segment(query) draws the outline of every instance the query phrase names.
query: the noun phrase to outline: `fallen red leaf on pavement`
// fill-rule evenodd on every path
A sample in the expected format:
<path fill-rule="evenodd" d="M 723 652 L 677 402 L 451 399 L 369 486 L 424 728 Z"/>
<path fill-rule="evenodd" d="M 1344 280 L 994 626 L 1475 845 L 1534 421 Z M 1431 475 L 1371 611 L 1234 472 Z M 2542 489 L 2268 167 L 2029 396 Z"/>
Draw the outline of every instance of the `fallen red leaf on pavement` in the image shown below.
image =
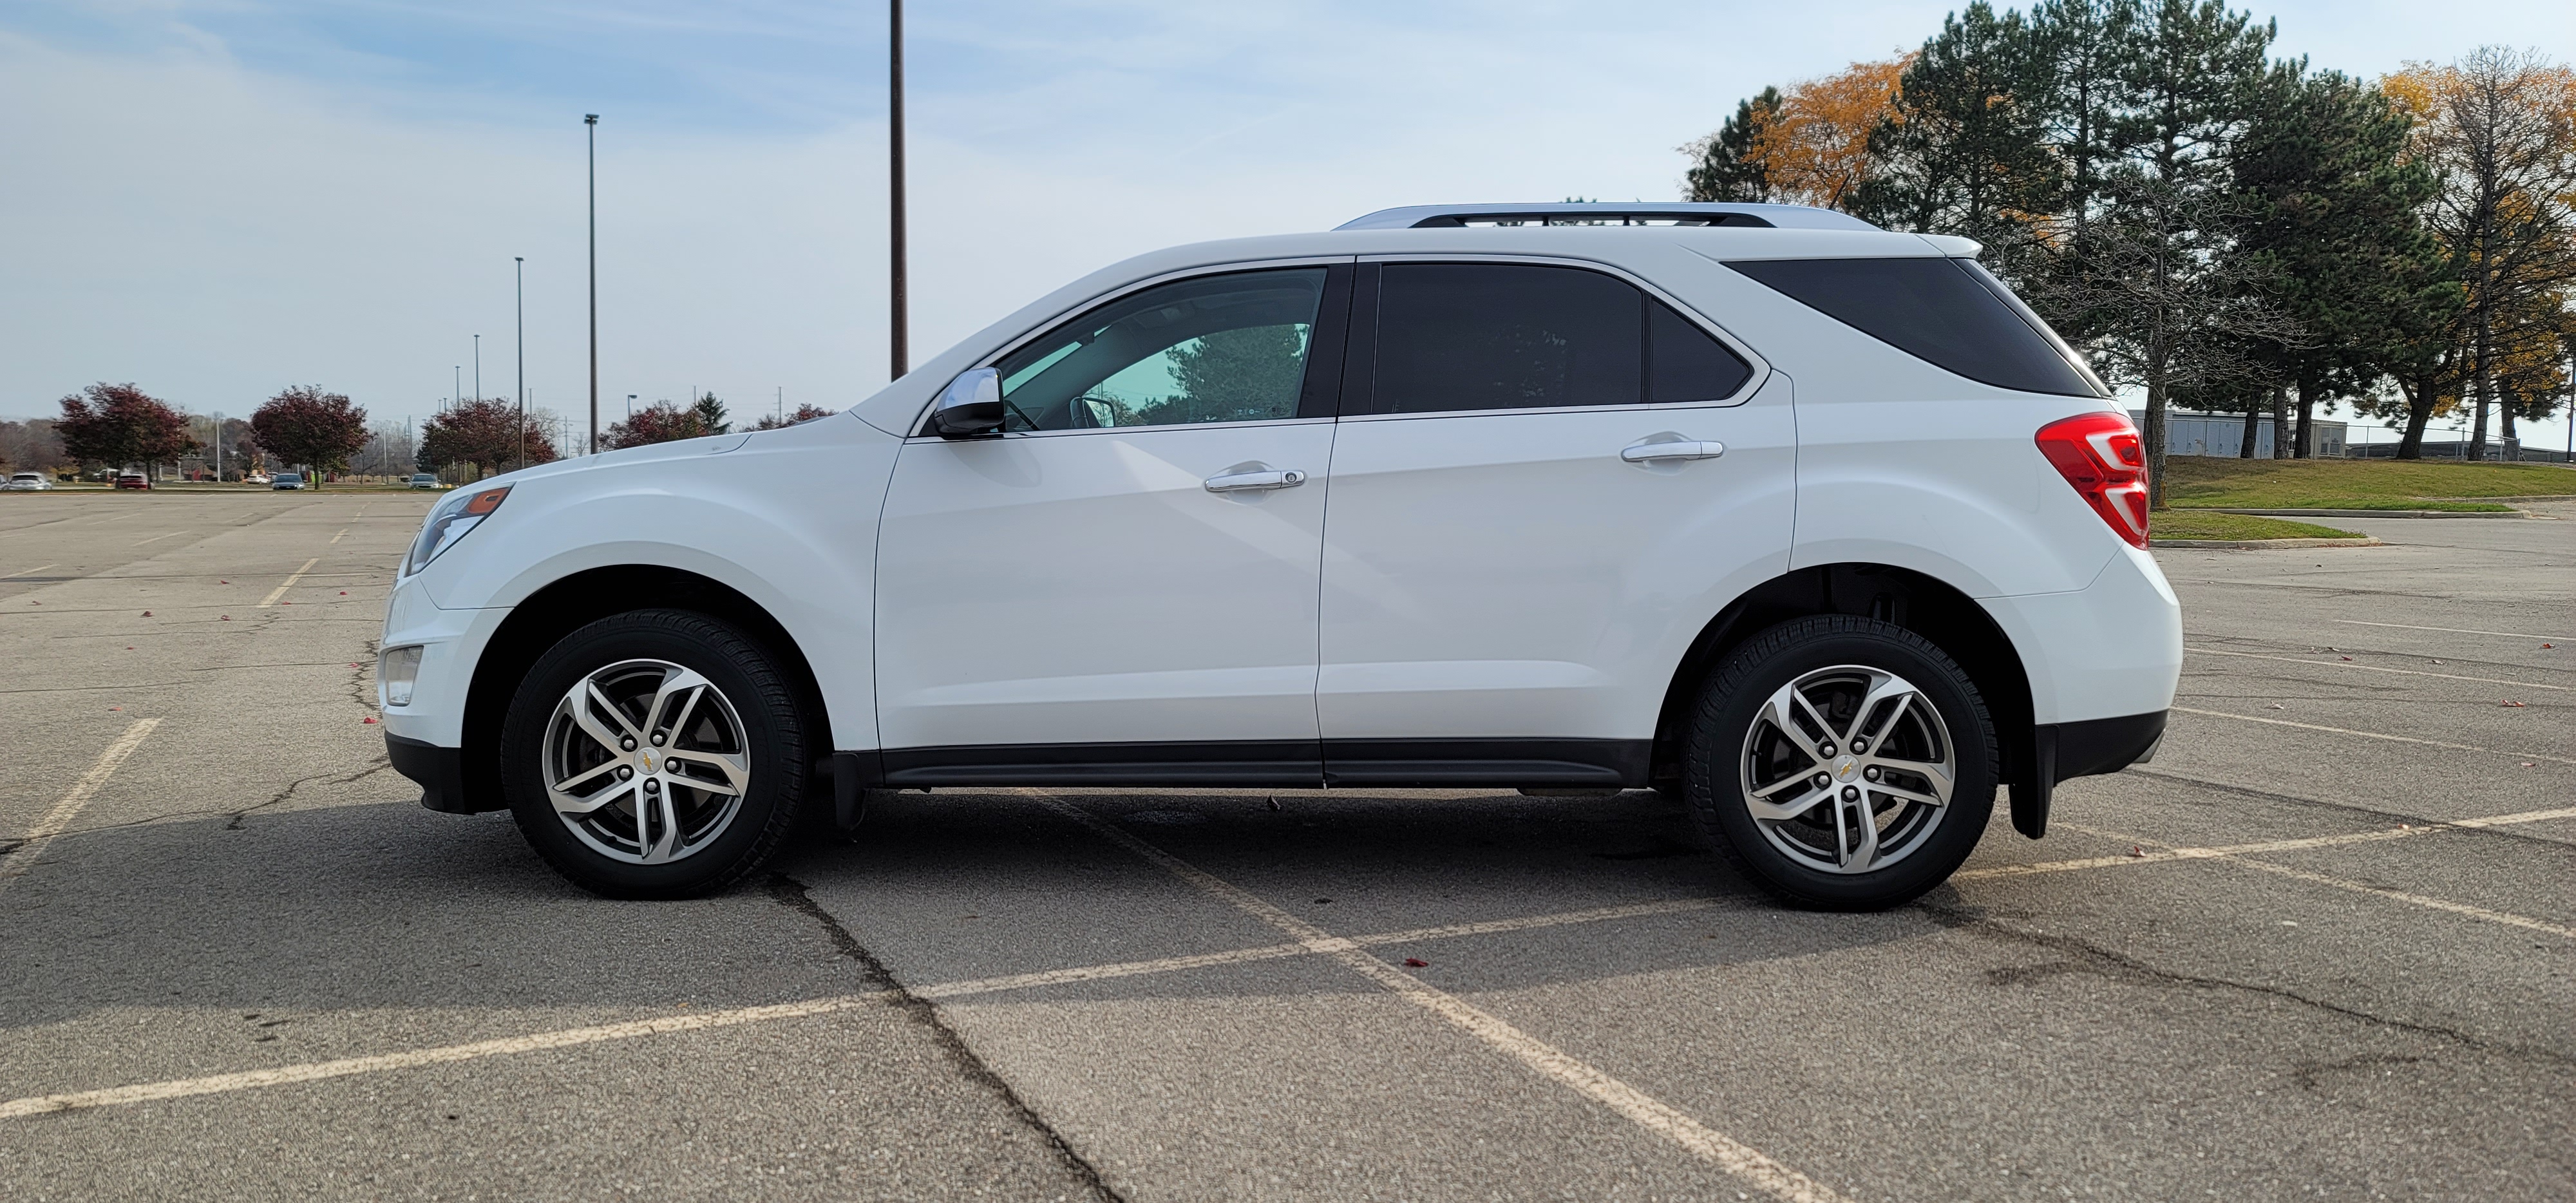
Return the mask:
<path fill-rule="evenodd" d="M 2134 845 L 2129 855 L 2133 858 L 2143 858 L 2145 854 L 2142 846 Z"/>
<path fill-rule="evenodd" d="M 219 580 L 218 584 L 224 585 L 228 585 L 230 581 L 226 580 Z"/>
<path fill-rule="evenodd" d="M 347 596 L 347 591 L 339 591 L 338 595 L 343 596 Z"/>
<path fill-rule="evenodd" d="M 1403 964 L 1407 967 L 1412 968 L 1420 968 L 1429 966 L 1429 962 L 1419 958 L 1409 957 L 1404 960 Z"/>
<path fill-rule="evenodd" d="M 229 615 L 220 616 L 220 621 L 229 621 Z"/>
<path fill-rule="evenodd" d="M 361 721 L 366 724 L 375 724 L 379 721 L 373 717 L 366 717 Z"/>
<path fill-rule="evenodd" d="M 144 611 L 141 616 L 148 617 L 154 616 L 152 611 Z"/>
<path fill-rule="evenodd" d="M 2518 701 L 2510 700 L 2504 700 L 2499 703 L 2500 707 L 2511 708 L 2525 708 L 2526 704 Z"/>
<path fill-rule="evenodd" d="M 2353 657 L 2347 656 L 2342 656 L 2338 658 L 2343 661 L 2351 661 Z"/>

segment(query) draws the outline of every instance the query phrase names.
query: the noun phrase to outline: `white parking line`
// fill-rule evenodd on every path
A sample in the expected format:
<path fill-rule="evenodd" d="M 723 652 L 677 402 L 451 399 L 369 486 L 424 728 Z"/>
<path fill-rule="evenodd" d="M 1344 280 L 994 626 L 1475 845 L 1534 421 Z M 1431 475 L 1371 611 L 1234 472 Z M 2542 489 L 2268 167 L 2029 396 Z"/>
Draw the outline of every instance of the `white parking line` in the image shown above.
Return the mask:
<path fill-rule="evenodd" d="M 140 546 L 190 532 L 180 530 L 150 537 L 136 542 L 133 546 Z"/>
<path fill-rule="evenodd" d="M 24 876 L 32 864 L 35 854 L 48 842 L 67 828 L 80 811 L 162 720 L 153 716 L 137 720 L 101 753 L 93 765 L 28 833 L 23 844 L 10 853 L 15 864 L 0 879 Z"/>
<path fill-rule="evenodd" d="M 256 604 L 255 608 L 270 608 L 308 572 L 318 563 L 318 556 L 306 561 L 297 571 L 290 575 L 275 589 L 262 600 Z"/>
<path fill-rule="evenodd" d="M 0 580 L 12 579 L 16 577 L 28 575 L 58 566 L 55 564 L 45 564 L 21 570 L 0 576 Z"/>
<path fill-rule="evenodd" d="M 2336 877 L 2265 861 L 2254 860 L 2215 850 L 2196 850 L 2203 856 L 2230 861 L 2235 864 L 2331 888 L 2372 895 L 2417 906 L 2576 940 L 2576 928 L 2443 899 Z M 2127 834 L 2065 823 L 2069 829 L 2170 852 L 2196 851 L 2175 848 Z M 2553 812 L 2532 812 L 2543 817 L 2566 817 L 2576 811 L 2564 810 Z"/>
<path fill-rule="evenodd" d="M 381 1055 L 0 1101 L 0 1119 L 251 1089 L 639 1037 L 818 1014 L 892 1000 L 892 992 L 875 992 L 780 1004 L 661 1017 Z M 935 1000 L 1310 955 L 1314 950 L 1299 942 L 1217 952 L 1071 968 L 931 985 L 914 990 L 915 997 Z M 1441 938 L 1530 929 L 1708 909 L 1721 904 L 1713 899 L 1677 899 L 1391 932 L 1352 938 L 1352 945 L 1424 942 Z"/>
<path fill-rule="evenodd" d="M 0 1103 L 0 1119 L 189 1097 L 540 1050 L 829 1013 L 892 999 L 894 992 L 884 991 L 730 1010 L 675 1015 L 411 1051 L 96 1090 L 20 1098 Z"/>
<path fill-rule="evenodd" d="M 2559 691 L 2576 691 L 2576 687 L 2401 669 L 2349 662 L 2332 662 L 2204 648 L 2186 647 L 2187 653 L 2239 657 L 2271 661 L 2404 675 L 2413 675 L 2451 680 L 2505 685 L 2517 688 Z"/>
<path fill-rule="evenodd" d="M 2576 817 L 2576 807 L 2570 807 L 2353 833 L 2212 847 L 2174 847 L 2071 824 L 2067 828 L 2131 842 L 2142 849 L 2151 846 L 2159 850 L 2135 855 L 2118 855 L 1962 870 L 1952 875 L 1952 880 L 1978 880 L 2197 859 L 2218 859 L 2411 838 L 2448 831 L 2487 828 Z"/>
<path fill-rule="evenodd" d="M 2576 759 L 2529 752 L 2515 752 L 2441 741 L 2379 733 L 2186 707 L 2177 705 L 2170 708 L 2174 711 L 2212 717 L 2221 717 L 2256 723 L 2332 733 L 2376 740 L 2475 752 L 2576 766 Z"/>
<path fill-rule="evenodd" d="M 1836 1192 L 1756 1150 L 1703 1125 L 1693 1117 L 1447 993 L 1427 985 L 1402 970 L 1358 949 L 1355 941 L 1333 935 L 1061 799 L 1034 794 L 1034 799 L 1121 847 L 1282 932 L 1307 949 L 1334 960 L 1538 1072 L 1570 1088 L 1769 1195 L 1798 1203 L 1825 1203 L 1842 1199 Z"/>
<path fill-rule="evenodd" d="M 2568 637 L 2537 635 L 2469 629 L 2448 628 L 2356 620 L 2335 620 L 2343 624 L 2449 633 L 2461 633 L 2543 641 L 2563 641 Z"/>
<path fill-rule="evenodd" d="M 345 528 L 334 534 L 330 542 L 332 545 L 338 543 L 348 532 Z"/>

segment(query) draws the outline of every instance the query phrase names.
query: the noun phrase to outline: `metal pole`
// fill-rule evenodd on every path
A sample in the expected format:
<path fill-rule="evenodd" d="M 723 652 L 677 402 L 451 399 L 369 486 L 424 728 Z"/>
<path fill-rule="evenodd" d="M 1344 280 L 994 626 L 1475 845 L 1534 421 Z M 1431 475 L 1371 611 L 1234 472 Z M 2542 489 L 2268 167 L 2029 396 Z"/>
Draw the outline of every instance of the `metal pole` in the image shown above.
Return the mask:
<path fill-rule="evenodd" d="M 517 342 L 517 468 L 526 467 L 525 431 L 526 395 L 524 375 L 524 257 L 514 257 L 517 324 L 516 338 Z"/>
<path fill-rule="evenodd" d="M 908 372 L 908 320 L 906 232 L 902 0 L 889 0 L 890 24 L 890 218 L 891 357 L 892 377 L 899 378 Z"/>
<path fill-rule="evenodd" d="M 473 364 L 476 375 L 477 386 L 476 390 L 478 403 L 482 398 L 480 381 L 479 352 L 479 334 L 473 335 L 474 343 L 474 349 Z"/>
<path fill-rule="evenodd" d="M 588 453 L 595 454 L 598 449 L 598 362 L 597 329 L 595 135 L 598 114 L 586 114 L 585 120 L 588 142 L 589 220 L 590 387 Z"/>

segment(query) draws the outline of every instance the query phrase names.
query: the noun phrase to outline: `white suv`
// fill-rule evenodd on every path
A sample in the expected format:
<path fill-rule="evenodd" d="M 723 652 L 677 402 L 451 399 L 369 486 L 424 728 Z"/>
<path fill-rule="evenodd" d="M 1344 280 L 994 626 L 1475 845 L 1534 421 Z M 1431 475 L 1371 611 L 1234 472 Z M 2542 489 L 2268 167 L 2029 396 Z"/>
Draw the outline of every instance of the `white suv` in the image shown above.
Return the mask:
<path fill-rule="evenodd" d="M 2139 437 L 2098 380 L 1956 240 L 1890 233 L 1832 212 L 1781 205 L 1442 206 L 1379 212 L 1329 232 L 1180 246 L 1100 270 L 982 331 L 832 420 L 637 448 L 530 468 L 454 494 L 430 515 L 389 604 L 380 677 L 390 758 L 442 812 L 510 809 L 531 844 L 577 884 L 614 896 L 684 896 L 740 880 L 780 846 L 809 796 L 851 825 L 874 788 L 1017 785 L 1655 788 L 1677 798 L 1752 880 L 1802 905 L 1862 909 L 1906 901 L 1946 879 L 1983 834 L 2000 784 L 2022 833 L 2042 834 L 2053 784 L 2142 760 L 2159 741 L 2182 658 L 2177 601 L 2149 555 Z"/>

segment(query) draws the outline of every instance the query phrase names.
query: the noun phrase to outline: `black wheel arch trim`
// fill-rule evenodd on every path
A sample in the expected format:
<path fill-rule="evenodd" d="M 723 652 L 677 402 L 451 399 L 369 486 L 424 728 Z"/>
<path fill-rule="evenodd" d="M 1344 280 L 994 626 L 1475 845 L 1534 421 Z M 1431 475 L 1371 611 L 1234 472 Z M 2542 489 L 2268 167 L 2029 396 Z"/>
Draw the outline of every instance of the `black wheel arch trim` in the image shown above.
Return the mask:
<path fill-rule="evenodd" d="M 397 772 L 423 787 L 421 806 L 440 813 L 471 814 L 507 809 L 507 804 L 497 789 L 476 794 L 466 790 L 463 748 L 444 747 L 387 733 L 384 737 L 389 761 Z"/>

